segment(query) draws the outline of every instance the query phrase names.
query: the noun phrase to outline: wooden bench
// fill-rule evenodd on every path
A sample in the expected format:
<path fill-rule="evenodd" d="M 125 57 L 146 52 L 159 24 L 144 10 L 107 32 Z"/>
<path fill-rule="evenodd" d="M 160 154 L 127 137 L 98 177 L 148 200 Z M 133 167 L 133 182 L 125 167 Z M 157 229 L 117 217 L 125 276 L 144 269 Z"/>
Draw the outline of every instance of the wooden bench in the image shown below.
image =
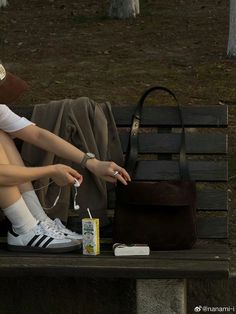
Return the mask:
<path fill-rule="evenodd" d="M 228 220 L 228 205 L 227 182 L 228 178 L 227 153 L 227 136 L 228 110 L 226 105 L 214 105 L 210 106 L 183 106 L 184 120 L 187 130 L 187 149 L 192 177 L 197 181 L 198 241 L 192 250 L 180 251 L 153 251 L 150 256 L 140 257 L 114 257 L 111 250 L 102 250 L 101 255 L 94 257 L 87 257 L 77 253 L 52 256 L 53 255 L 26 254 L 7 252 L 4 248 L 0 252 L 0 276 L 55 276 L 97 278 L 129 278 L 136 279 L 137 314 L 146 313 L 186 313 L 186 283 L 189 278 L 229 278 Z M 178 162 L 174 157 L 178 150 L 180 140 L 178 117 L 177 108 L 170 106 L 151 106 L 144 108 L 144 113 L 142 126 L 144 131 L 140 136 L 141 153 L 137 175 L 138 180 L 162 180 L 178 178 Z M 113 106 L 113 112 L 125 153 L 128 141 L 128 129 L 130 125 L 134 106 Z M 30 118 L 32 111 L 32 107 L 12 107 L 15 112 L 26 117 Z M 114 194 L 110 194 L 108 214 L 112 216 L 114 205 Z"/>

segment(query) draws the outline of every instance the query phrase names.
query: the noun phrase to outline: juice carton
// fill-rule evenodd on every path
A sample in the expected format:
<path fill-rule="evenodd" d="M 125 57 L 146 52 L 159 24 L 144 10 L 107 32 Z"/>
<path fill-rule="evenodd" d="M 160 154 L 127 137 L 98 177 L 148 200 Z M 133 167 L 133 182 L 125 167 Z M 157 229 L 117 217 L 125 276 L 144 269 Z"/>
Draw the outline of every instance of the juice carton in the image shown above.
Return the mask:
<path fill-rule="evenodd" d="M 83 244 L 83 254 L 86 255 L 96 255 L 100 254 L 100 248 L 99 229 L 99 219 L 91 218 L 86 218 L 82 219 L 82 224 Z"/>

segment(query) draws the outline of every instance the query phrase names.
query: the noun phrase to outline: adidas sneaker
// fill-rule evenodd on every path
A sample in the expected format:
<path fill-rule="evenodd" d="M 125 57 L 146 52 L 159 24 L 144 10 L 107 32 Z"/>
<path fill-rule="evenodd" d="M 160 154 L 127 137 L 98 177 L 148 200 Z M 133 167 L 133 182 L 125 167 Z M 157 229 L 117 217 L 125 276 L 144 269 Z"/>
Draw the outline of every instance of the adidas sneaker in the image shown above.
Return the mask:
<path fill-rule="evenodd" d="M 27 233 L 23 234 L 19 234 L 15 233 L 13 229 L 8 232 L 7 240 L 8 248 L 9 250 L 14 251 L 32 252 L 61 253 L 66 252 L 73 251 L 81 247 L 81 243 L 78 243 L 78 241 L 74 241 L 71 239 L 65 238 L 64 234 L 58 231 L 51 227 L 49 223 L 45 222 L 39 222 L 36 226 Z"/>

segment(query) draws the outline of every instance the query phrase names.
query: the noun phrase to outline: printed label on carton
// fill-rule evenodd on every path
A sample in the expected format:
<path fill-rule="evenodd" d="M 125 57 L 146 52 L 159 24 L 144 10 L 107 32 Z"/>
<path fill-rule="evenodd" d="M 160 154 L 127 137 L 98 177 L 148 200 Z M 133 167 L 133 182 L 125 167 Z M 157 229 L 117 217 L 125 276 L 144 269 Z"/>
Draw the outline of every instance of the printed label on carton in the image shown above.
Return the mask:
<path fill-rule="evenodd" d="M 100 248 L 99 229 L 99 219 L 84 218 L 83 220 L 82 218 L 82 222 L 83 242 L 83 254 L 88 255 L 96 255 L 100 254 Z"/>

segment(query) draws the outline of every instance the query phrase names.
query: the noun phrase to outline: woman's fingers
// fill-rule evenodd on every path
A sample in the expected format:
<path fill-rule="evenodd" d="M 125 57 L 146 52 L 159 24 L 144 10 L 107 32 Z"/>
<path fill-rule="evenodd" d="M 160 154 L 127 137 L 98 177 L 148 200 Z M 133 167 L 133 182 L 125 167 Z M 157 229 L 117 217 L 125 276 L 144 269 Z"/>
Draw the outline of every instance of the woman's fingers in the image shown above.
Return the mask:
<path fill-rule="evenodd" d="M 120 167 L 117 166 L 112 169 L 111 170 L 111 175 L 116 179 L 117 179 L 123 183 L 126 183 L 126 181 L 131 181 L 131 179 L 129 175 L 125 169 L 121 167 Z"/>
<path fill-rule="evenodd" d="M 125 178 L 126 181 L 131 181 L 130 175 L 128 173 L 124 168 L 120 168 L 119 173 L 121 175 Z"/>
<path fill-rule="evenodd" d="M 125 185 L 127 185 L 127 180 L 125 180 L 123 176 L 120 174 L 119 174 L 116 176 L 117 180 L 118 180 Z"/>
<path fill-rule="evenodd" d="M 74 184 L 76 178 L 78 180 L 80 184 L 82 183 L 83 179 L 82 175 L 79 172 L 72 168 L 66 165 L 61 164 L 57 164 L 56 166 L 55 164 L 56 169 L 56 173 L 54 174 L 53 178 L 56 183 L 61 186 L 64 186 L 68 184 Z"/>
<path fill-rule="evenodd" d="M 73 172 L 72 173 L 70 172 L 71 177 L 72 175 L 72 179 L 71 183 L 74 184 L 76 178 L 77 181 L 78 179 L 78 181 L 80 185 L 83 181 L 83 177 L 80 173 L 73 169 L 72 168 Z"/>
<path fill-rule="evenodd" d="M 111 170 L 110 174 L 111 173 L 109 177 L 106 176 L 106 177 L 108 181 L 108 177 L 110 182 L 116 182 L 118 180 L 125 185 L 127 185 L 127 181 L 131 181 L 130 177 L 126 171 L 124 171 L 126 170 L 120 167 L 115 168 L 118 170 L 111 169 Z"/>

